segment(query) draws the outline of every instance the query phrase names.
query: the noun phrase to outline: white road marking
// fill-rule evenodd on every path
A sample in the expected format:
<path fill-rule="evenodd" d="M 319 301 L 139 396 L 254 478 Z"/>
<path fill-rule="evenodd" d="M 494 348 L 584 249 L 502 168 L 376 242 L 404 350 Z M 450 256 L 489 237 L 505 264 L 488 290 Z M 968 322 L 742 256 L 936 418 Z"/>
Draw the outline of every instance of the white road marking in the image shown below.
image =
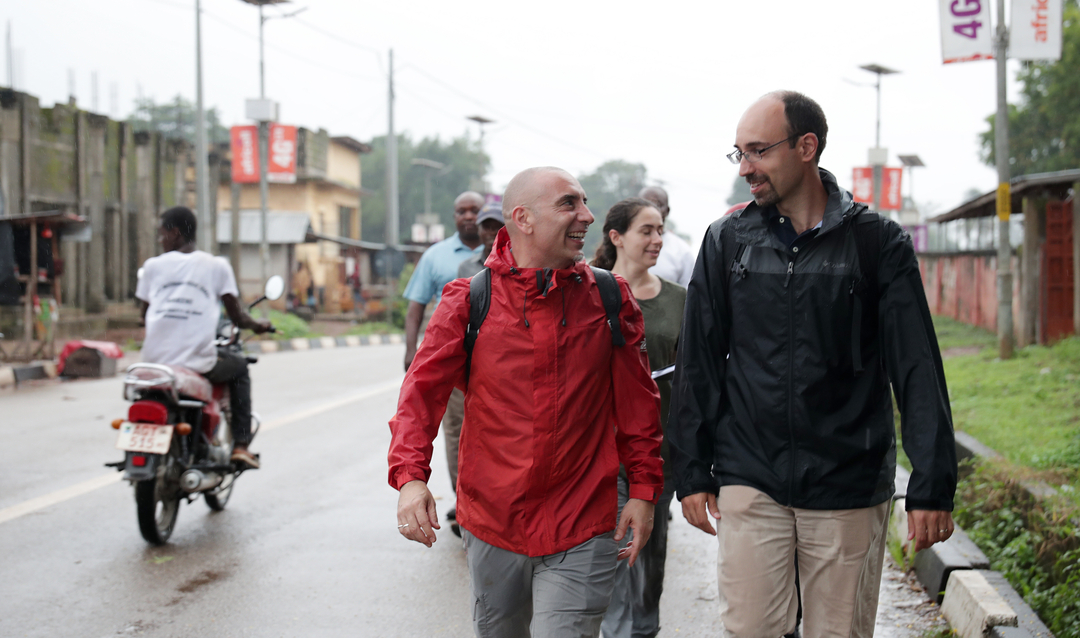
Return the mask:
<path fill-rule="evenodd" d="M 5 508 L 0 509 L 0 524 L 66 501 L 118 482 L 122 479 L 122 472 L 112 472 L 76 484 Z M 388 382 L 369 387 L 363 391 L 304 410 L 263 424 L 261 430 L 271 430 L 359 401 L 371 398 L 400 387 L 403 377 L 400 376 Z"/>

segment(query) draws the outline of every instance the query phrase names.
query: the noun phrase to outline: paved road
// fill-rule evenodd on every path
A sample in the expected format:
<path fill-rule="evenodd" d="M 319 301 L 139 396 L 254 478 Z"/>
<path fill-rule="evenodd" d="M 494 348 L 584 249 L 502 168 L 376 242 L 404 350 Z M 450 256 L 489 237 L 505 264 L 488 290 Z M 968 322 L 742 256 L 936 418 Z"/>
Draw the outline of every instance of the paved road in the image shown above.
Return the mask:
<path fill-rule="evenodd" d="M 110 636 L 472 636 L 467 572 L 458 540 L 446 529 L 432 550 L 402 540 L 395 530 L 396 493 L 386 485 L 387 422 L 395 406 L 403 349 L 400 345 L 272 354 L 252 368 L 255 408 L 264 416 L 264 427 L 253 447 L 262 454 L 264 469 L 243 476 L 225 512 L 213 514 L 201 501 L 182 506 L 176 531 L 166 547 L 150 548 L 139 536 L 131 488 L 101 463 L 121 459 L 109 421 L 127 413 L 119 379 L 43 384 L 0 393 L 0 566 L 0 637 Z M 662 635 L 717 636 L 715 542 L 686 524 L 677 510 L 671 535 Z M 436 441 L 431 486 L 444 512 L 452 499 L 440 441 Z"/>

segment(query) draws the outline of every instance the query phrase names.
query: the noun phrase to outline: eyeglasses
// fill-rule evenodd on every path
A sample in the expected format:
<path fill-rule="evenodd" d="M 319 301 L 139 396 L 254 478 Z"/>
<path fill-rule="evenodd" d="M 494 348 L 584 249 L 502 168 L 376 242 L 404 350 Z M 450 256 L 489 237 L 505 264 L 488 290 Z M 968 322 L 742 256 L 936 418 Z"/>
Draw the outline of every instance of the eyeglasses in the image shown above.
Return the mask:
<path fill-rule="evenodd" d="M 770 149 L 791 140 L 799 137 L 799 135 L 794 135 L 785 139 L 765 147 L 744 152 L 737 149 L 733 152 L 726 155 L 730 162 L 737 165 L 744 159 L 751 163 L 755 163 L 761 160 L 764 153 Z"/>

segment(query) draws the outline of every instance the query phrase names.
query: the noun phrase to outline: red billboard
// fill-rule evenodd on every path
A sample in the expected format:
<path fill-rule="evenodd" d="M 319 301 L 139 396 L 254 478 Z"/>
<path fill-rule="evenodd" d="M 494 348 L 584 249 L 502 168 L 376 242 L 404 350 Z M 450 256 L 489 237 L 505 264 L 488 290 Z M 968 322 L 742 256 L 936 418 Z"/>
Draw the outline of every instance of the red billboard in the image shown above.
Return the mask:
<path fill-rule="evenodd" d="M 259 176 L 258 134 L 256 126 L 235 126 L 231 128 L 232 178 L 233 183 L 259 183 Z"/>
<path fill-rule="evenodd" d="M 296 179 L 297 144 L 297 127 L 271 123 L 269 133 L 270 141 L 267 180 L 274 183 L 295 183 Z M 260 167 L 258 141 L 258 127 L 253 125 L 231 127 L 232 179 L 234 183 L 258 183 Z"/>
<path fill-rule="evenodd" d="M 857 167 L 853 169 L 853 181 L 852 194 L 855 202 L 873 204 L 873 169 L 870 167 Z"/>
<path fill-rule="evenodd" d="M 898 211 L 902 209 L 901 180 L 903 168 L 882 168 L 882 191 L 879 206 L 880 210 L 893 210 Z"/>

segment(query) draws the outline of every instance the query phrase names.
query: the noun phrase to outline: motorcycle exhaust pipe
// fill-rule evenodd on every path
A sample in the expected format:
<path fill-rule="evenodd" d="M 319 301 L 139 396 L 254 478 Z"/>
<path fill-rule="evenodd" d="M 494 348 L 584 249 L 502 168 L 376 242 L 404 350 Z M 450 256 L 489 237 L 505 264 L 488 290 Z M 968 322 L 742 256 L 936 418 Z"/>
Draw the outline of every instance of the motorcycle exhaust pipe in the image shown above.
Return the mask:
<path fill-rule="evenodd" d="M 204 473 L 197 469 L 189 469 L 182 474 L 180 478 L 180 485 L 182 490 L 187 493 L 195 493 L 211 489 L 217 486 L 222 482 L 223 478 L 221 474 L 214 472 L 210 472 Z"/>

